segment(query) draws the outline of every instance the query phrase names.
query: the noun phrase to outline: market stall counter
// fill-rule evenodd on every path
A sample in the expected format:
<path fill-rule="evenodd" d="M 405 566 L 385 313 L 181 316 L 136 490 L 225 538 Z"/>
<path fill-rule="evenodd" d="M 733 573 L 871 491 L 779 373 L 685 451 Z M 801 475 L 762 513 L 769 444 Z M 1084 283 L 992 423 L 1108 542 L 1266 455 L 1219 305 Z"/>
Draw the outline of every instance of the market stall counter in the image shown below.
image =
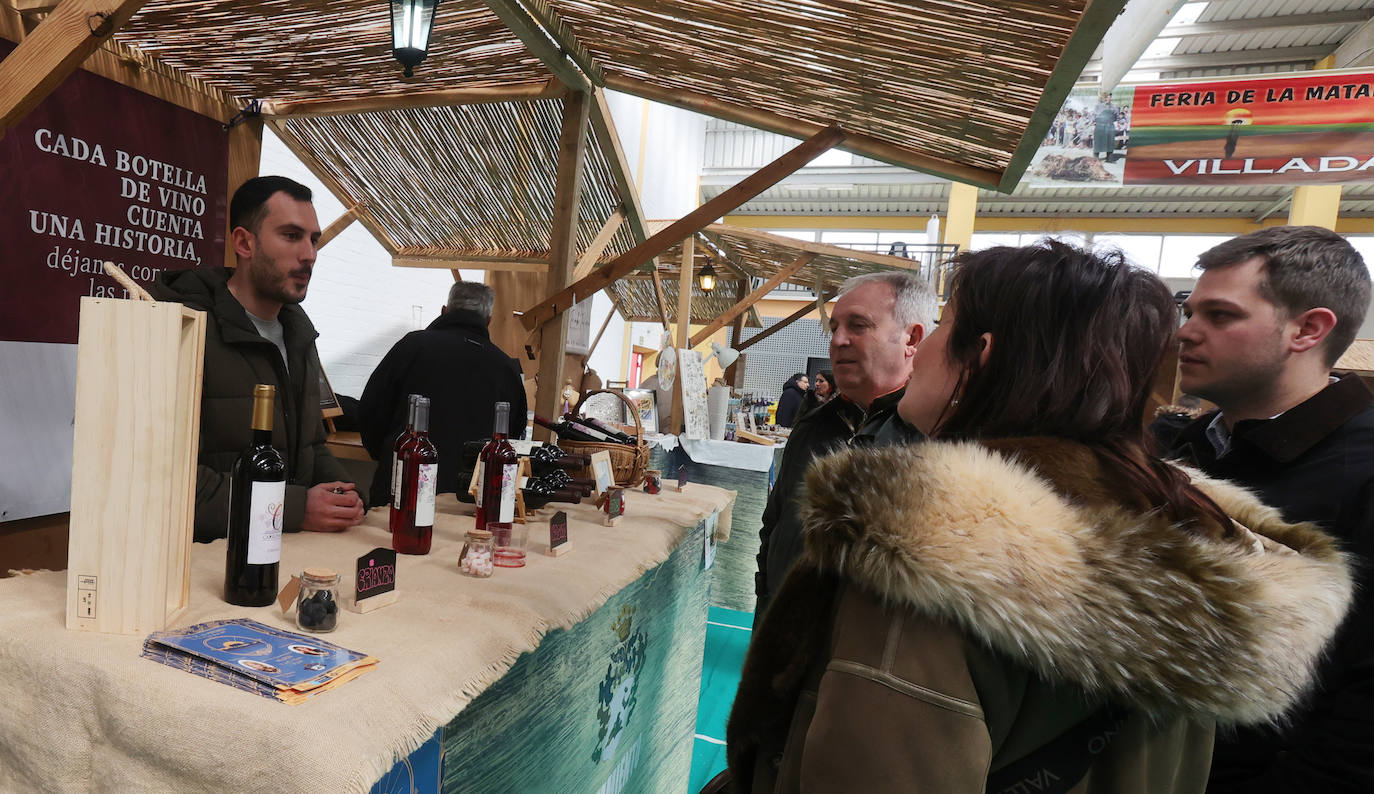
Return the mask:
<path fill-rule="evenodd" d="M 483 579 L 460 574 L 457 560 L 474 511 L 448 494 L 439 497 L 432 552 L 425 556 L 399 556 L 396 567 L 397 602 L 365 615 L 344 611 L 328 641 L 379 658 L 376 669 L 294 707 L 139 657 L 145 637 L 68 631 L 64 626 L 66 574 L 39 570 L 0 581 L 0 791 L 234 791 L 248 789 L 309 792 L 426 791 L 680 791 L 688 777 L 707 611 L 707 566 L 716 540 L 729 537 L 734 493 L 696 483 L 682 492 L 626 493 L 626 515 L 609 528 L 591 504 L 551 506 L 567 508 L 569 553 L 546 556 L 550 508 L 531 518 L 528 565 Z M 293 533 L 283 540 L 281 581 L 311 565 L 352 573 L 356 559 L 377 547 L 390 547 L 386 510 L 373 510 L 361 526 L 340 534 Z M 193 546 L 191 605 L 170 629 L 227 618 L 249 618 L 271 627 L 296 631 L 295 618 L 274 607 L 236 608 L 222 601 L 225 543 Z"/>
<path fill-rule="evenodd" d="M 685 467 L 689 481 L 727 488 L 738 493 L 733 509 L 734 525 L 729 540 L 720 546 L 711 586 L 711 606 L 752 613 L 756 602 L 754 579 L 763 513 L 784 446 L 781 442 L 772 446 L 706 439 L 687 439 L 669 435 L 649 437 L 651 444 L 650 468 L 662 470 L 665 478 L 675 476 L 679 466 Z"/>

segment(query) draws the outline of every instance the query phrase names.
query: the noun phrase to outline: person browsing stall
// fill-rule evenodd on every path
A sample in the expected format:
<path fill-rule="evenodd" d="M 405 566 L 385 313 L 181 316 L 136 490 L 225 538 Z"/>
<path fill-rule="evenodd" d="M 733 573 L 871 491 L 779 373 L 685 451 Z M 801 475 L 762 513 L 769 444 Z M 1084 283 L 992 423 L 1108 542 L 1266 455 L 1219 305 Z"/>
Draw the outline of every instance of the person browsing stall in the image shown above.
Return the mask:
<path fill-rule="evenodd" d="M 1331 377 L 1331 368 L 1354 339 L 1370 305 L 1370 275 L 1359 253 L 1342 236 L 1317 226 L 1271 227 L 1230 240 L 1202 253 L 1197 264 L 1203 271 L 1183 308 L 1188 318 L 1178 333 L 1180 387 L 1219 406 L 1183 429 L 1176 440 L 1175 454 L 1209 474 L 1248 487 L 1290 521 L 1312 522 L 1336 536 L 1359 563 L 1357 602 L 1321 672 L 1319 687 L 1285 725 L 1255 725 L 1219 735 L 1209 792 L 1374 792 L 1374 575 L 1374 399 L 1358 376 Z"/>
<path fill-rule="evenodd" d="M 805 472 L 813 460 L 856 440 L 868 444 L 902 444 L 923 438 L 896 416 L 896 406 L 911 374 L 911 361 L 917 346 L 935 321 L 936 300 L 931 290 L 917 275 L 909 272 L 889 272 L 856 277 L 844 282 L 830 320 L 830 354 L 838 395 L 798 420 L 790 434 L 764 511 L 757 560 L 755 621 L 764 613 L 772 596 L 801 552 L 800 496 Z"/>
<path fill-rule="evenodd" d="M 496 402 L 509 402 L 509 437 L 518 439 L 525 429 L 527 405 L 519 363 L 491 341 L 488 329 L 494 306 L 494 292 L 488 285 L 466 281 L 453 283 L 441 313 L 426 329 L 406 334 L 394 345 L 370 376 L 359 405 L 360 429 L 364 445 L 379 464 L 370 491 L 372 504 L 386 504 L 389 498 L 392 446 L 406 422 L 407 395 L 418 394 L 431 398 L 430 436 L 441 453 L 436 492 L 451 493 L 467 487 L 468 483 L 458 481 L 460 453 L 464 442 L 490 438 Z"/>
<path fill-rule="evenodd" d="M 1156 375 L 1177 326 L 1171 291 L 1152 273 L 1130 267 L 1119 254 L 1101 256 L 1049 240 L 1026 248 L 992 248 L 959 256 L 942 323 L 917 349 L 898 413 L 932 440 L 911 446 L 847 449 L 813 463 L 806 482 L 805 551 L 755 631 L 727 727 L 727 756 L 735 791 L 939 792 L 945 794 L 1036 791 L 1183 794 L 1205 786 L 1215 725 L 1281 722 L 1312 685 L 1315 666 L 1351 602 L 1352 573 L 1335 540 L 1314 526 L 1290 524 L 1241 488 L 1166 463 L 1146 452 L 1142 420 Z"/>
<path fill-rule="evenodd" d="M 304 300 L 313 271 L 320 229 L 309 188 L 283 176 L 263 176 L 248 180 L 235 193 L 230 202 L 230 238 L 239 263 L 235 269 L 201 268 L 163 273 L 150 291 L 155 299 L 179 302 L 207 313 L 193 538 L 202 543 L 226 536 L 230 471 L 239 454 L 250 445 L 254 385 L 267 384 L 275 387 L 272 445 L 284 454 L 288 471 L 283 530 L 338 532 L 362 522 L 364 503 L 342 466 L 327 448 L 320 406 L 321 365 L 315 345 L 317 333 L 300 304 Z"/>

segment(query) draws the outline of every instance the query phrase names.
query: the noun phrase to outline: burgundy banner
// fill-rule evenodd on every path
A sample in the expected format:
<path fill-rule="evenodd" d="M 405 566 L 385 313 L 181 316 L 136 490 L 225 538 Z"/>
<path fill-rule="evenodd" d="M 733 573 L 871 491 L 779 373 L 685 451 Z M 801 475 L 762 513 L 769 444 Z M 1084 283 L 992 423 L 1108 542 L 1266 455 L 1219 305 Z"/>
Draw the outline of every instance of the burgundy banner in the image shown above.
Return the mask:
<path fill-rule="evenodd" d="M 0 294 L 0 341 L 76 343 L 80 296 L 126 297 L 125 291 L 100 270 L 104 259 L 120 264 L 134 280 L 147 287 L 161 271 L 222 264 L 227 210 L 228 135 L 215 120 L 79 69 L 43 102 L 0 139 L 0 236 L 6 283 Z M 0 58 L 15 46 L 0 39 Z"/>

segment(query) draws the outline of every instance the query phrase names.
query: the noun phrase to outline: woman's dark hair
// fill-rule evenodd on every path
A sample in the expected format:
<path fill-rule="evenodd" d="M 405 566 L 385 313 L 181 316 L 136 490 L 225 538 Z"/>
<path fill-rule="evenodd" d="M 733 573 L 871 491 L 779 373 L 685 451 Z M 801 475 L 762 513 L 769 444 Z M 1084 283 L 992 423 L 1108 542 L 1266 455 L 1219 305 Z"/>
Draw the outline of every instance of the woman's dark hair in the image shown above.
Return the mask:
<path fill-rule="evenodd" d="M 833 372 L 828 369 L 817 371 L 817 376 L 824 379 L 830 385 L 833 393 L 835 387 L 835 382 Z M 814 390 L 816 384 L 812 382 L 812 389 Z"/>
<path fill-rule="evenodd" d="M 951 287 L 953 315 L 942 318 L 952 324 L 947 342 L 951 363 L 962 368 L 957 402 L 952 400 L 937 431 L 942 438 L 1003 438 L 1017 436 L 1050 436 L 1078 441 L 1095 449 L 1105 465 L 1147 500 L 1180 522 L 1209 517 L 1227 534 L 1233 527 L 1223 511 L 1189 483 L 1185 476 L 1146 451 L 1145 412 L 1152 384 L 1177 328 L 1176 304 L 1168 287 L 1152 273 L 1130 266 L 1119 251 L 1093 252 L 1050 239 L 1031 246 L 990 248 L 957 256 Z M 993 336 L 987 362 L 979 366 L 984 332 Z"/>

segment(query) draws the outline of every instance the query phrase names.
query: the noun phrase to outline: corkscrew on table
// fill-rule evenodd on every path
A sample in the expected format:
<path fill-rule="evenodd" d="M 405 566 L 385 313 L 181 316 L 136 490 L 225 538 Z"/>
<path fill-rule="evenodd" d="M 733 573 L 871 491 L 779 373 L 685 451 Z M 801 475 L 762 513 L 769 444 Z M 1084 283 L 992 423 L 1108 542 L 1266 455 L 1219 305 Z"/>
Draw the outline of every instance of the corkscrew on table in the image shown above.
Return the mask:
<path fill-rule="evenodd" d="M 111 261 L 104 261 L 103 266 L 104 271 L 129 292 L 133 299 L 155 302 L 154 298 L 142 287 L 134 281 L 117 265 Z"/>

